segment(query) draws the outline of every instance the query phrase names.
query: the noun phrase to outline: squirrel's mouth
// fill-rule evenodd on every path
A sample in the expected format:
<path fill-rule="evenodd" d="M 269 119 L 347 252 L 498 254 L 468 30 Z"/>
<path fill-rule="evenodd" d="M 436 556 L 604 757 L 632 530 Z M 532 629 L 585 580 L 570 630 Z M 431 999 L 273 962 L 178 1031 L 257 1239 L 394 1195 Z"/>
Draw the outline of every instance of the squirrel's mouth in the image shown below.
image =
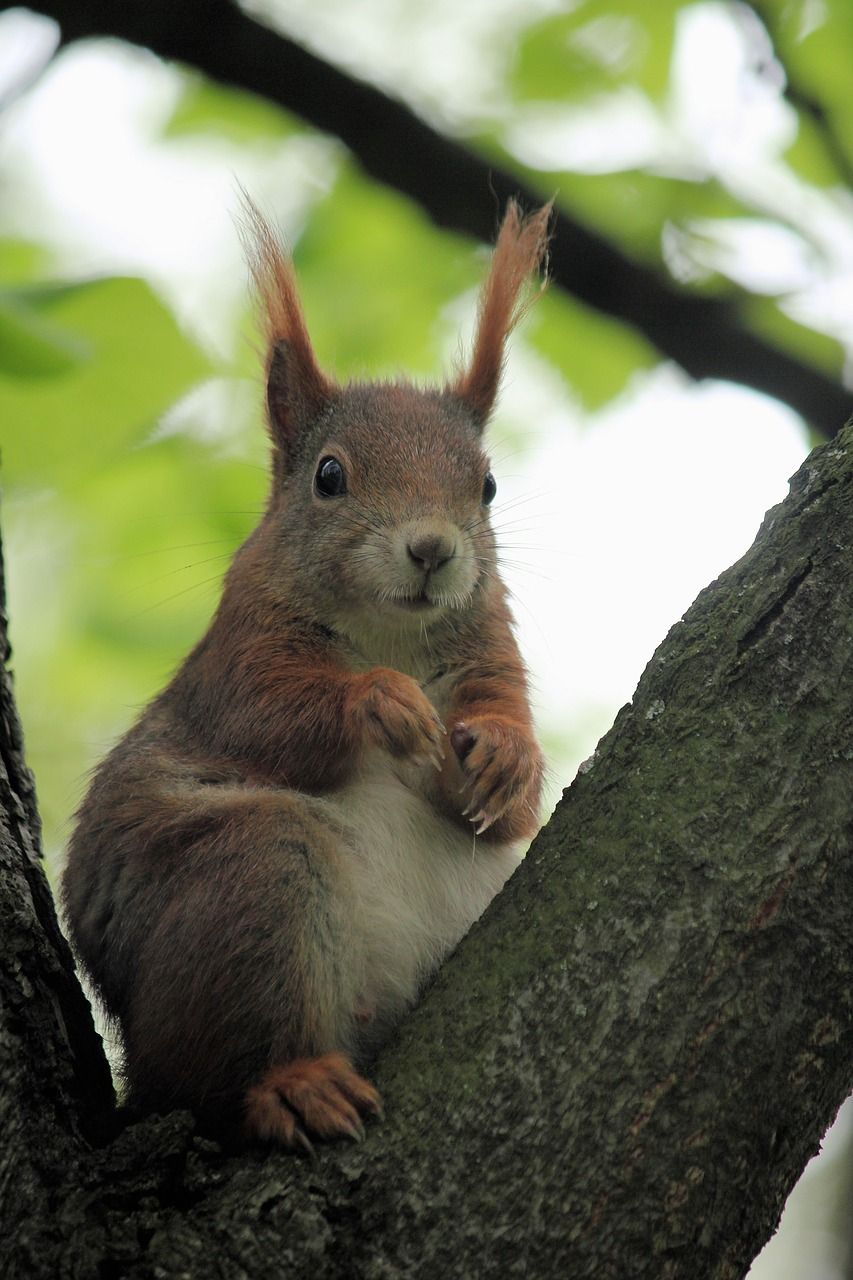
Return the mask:
<path fill-rule="evenodd" d="M 422 611 L 436 607 L 436 604 L 424 591 L 417 596 L 413 597 L 395 597 L 393 600 L 394 605 L 407 611 L 414 612 Z"/>

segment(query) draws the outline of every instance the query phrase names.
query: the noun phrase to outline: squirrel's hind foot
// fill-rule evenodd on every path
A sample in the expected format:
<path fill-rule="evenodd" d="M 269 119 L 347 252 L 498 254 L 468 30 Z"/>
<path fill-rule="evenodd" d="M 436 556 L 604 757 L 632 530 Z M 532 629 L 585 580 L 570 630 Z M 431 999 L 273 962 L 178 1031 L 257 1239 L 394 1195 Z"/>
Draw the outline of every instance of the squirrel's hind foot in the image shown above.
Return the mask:
<path fill-rule="evenodd" d="M 330 1053 L 316 1058 L 300 1059 L 269 1069 L 260 1082 L 247 1092 L 245 1110 L 245 1132 L 248 1137 L 267 1142 L 275 1142 L 289 1149 L 313 1152 L 309 1134 L 325 1139 L 345 1136 L 359 1141 L 364 1135 L 362 1115 L 381 1116 L 382 1110 L 381 1099 L 376 1089 L 356 1073 L 348 1058 L 338 1053 Z"/>

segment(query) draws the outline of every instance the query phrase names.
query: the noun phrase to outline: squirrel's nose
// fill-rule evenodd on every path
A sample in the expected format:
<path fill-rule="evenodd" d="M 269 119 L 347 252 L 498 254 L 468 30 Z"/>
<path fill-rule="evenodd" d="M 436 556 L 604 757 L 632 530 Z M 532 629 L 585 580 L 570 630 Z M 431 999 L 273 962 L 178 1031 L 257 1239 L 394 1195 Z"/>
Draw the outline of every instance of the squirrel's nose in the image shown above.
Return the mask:
<path fill-rule="evenodd" d="M 414 538 L 406 544 L 409 558 L 421 569 L 427 572 L 437 570 L 453 558 L 456 552 L 455 542 L 449 537 L 433 534 L 427 534 Z"/>

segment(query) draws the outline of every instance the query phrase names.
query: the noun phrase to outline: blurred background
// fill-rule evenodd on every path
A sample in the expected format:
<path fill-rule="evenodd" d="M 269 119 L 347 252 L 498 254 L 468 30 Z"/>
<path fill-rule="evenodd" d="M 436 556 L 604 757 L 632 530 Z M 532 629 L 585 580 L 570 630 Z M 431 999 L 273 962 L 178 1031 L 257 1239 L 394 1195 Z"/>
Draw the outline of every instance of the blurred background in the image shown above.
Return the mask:
<path fill-rule="evenodd" d="M 48 0 L 33 10 L 0 6 L 0 425 L 3 535 L 17 689 L 54 877 L 87 773 L 206 628 L 230 554 L 255 523 L 264 500 L 266 455 L 257 347 L 238 228 L 241 186 L 279 226 L 294 252 L 309 324 L 321 362 L 338 377 L 409 374 L 440 379 L 471 338 L 478 284 L 507 193 L 519 192 L 529 205 L 557 194 L 551 286 L 514 338 L 490 442 L 498 490 L 494 519 L 552 770 L 551 805 L 627 700 L 654 649 L 704 586 L 743 553 L 810 447 L 838 431 L 851 408 L 853 371 L 853 9 L 848 0 L 770 0 L 762 4 L 621 0 L 318 0 L 260 0 L 237 10 L 226 1 Z M 848 1107 L 789 1202 L 781 1231 L 752 1268 L 757 1280 L 852 1280 L 853 1155 Z"/>

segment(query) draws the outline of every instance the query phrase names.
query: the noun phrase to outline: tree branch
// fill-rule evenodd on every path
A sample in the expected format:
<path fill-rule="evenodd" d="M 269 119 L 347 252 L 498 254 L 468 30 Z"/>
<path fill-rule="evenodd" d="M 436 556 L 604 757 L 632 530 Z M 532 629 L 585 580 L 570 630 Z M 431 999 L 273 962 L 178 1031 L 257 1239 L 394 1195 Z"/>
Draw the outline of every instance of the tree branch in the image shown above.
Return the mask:
<path fill-rule="evenodd" d="M 59 21 L 65 40 L 101 35 L 117 36 L 194 67 L 208 75 L 266 97 L 345 141 L 368 174 L 416 199 L 439 225 L 491 241 L 499 209 L 511 195 L 520 194 L 525 205 L 541 203 L 541 194 L 526 188 L 512 173 L 493 166 L 466 147 L 438 133 L 403 104 L 326 63 L 293 42 L 260 25 L 227 0 L 209 0 L 202 6 L 178 0 L 34 0 L 34 7 Z M 557 213 L 550 262 L 552 279 L 583 302 L 634 327 L 695 378 L 724 378 L 750 386 L 788 403 L 825 436 L 832 437 L 850 412 L 851 394 L 838 381 L 762 340 L 746 326 L 733 301 L 702 297 L 678 288 L 655 271 L 642 265 L 561 209 Z"/>
<path fill-rule="evenodd" d="M 50 1216 L 50 1190 L 78 1151 L 85 1149 L 85 1138 L 100 1134 L 99 1121 L 113 1100 L 110 1072 L 92 1022 L 90 1007 L 77 981 L 69 947 L 59 929 L 41 859 L 40 832 L 33 779 L 25 764 L 21 728 L 14 702 L 10 675 L 3 560 L 0 554 L 0 887 L 0 1134 L 0 1274 L 8 1274 L 3 1260 L 19 1229 L 26 1230 L 34 1217 Z"/>
<path fill-rule="evenodd" d="M 182 1113 L 134 1125 L 103 1150 L 82 1151 L 54 1168 L 53 1215 L 30 1215 L 15 1264 L 27 1276 L 118 1274 L 127 1277 L 209 1276 L 212 1256 L 221 1277 L 293 1273 L 341 1277 L 521 1275 L 672 1280 L 736 1280 L 768 1237 L 791 1188 L 853 1081 L 853 901 L 850 761 L 853 688 L 850 606 L 853 588 L 853 424 L 833 443 L 815 451 L 793 479 L 789 499 L 769 513 L 750 552 L 701 595 L 654 655 L 635 693 L 507 887 L 458 949 L 376 1068 L 388 1112 L 361 1147 L 324 1149 L 316 1165 L 280 1154 L 227 1158 Z M 52 1000 L 38 981 L 29 1004 L 50 1043 Z M 19 880 L 0 880 L 4 911 L 24 900 Z M 11 1061 L 16 1024 L 3 1023 L 4 1071 Z M 54 1053 L 54 1095 L 63 1098 L 68 1075 Z M 53 1106 L 54 1128 L 68 1127 L 67 1110 Z M 45 923 L 25 918 L 36 942 Z M 34 1053 L 23 1035 L 21 1061 Z"/>

